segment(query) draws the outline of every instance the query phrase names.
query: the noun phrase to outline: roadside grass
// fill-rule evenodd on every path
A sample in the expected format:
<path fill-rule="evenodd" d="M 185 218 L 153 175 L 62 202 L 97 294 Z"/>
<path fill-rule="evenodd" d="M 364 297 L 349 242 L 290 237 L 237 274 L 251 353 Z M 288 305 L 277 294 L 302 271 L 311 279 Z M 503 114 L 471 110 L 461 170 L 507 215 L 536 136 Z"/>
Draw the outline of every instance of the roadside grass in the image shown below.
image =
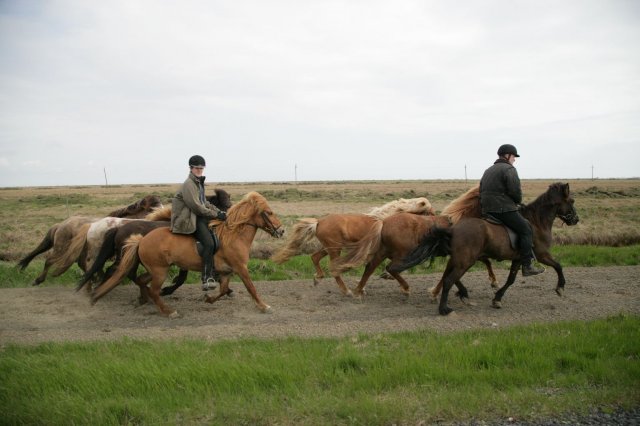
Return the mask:
<path fill-rule="evenodd" d="M 627 266 L 640 264 L 640 245 L 613 247 L 585 245 L 553 246 L 552 251 L 554 257 L 565 267 L 594 266 Z M 269 260 L 257 259 L 251 259 L 248 266 L 250 275 L 254 281 L 265 281 L 299 279 L 313 279 L 315 271 L 309 255 L 300 255 L 292 258 L 280 266 Z M 6 262 L 0 261 L 0 288 L 28 287 L 41 272 L 44 264 L 43 259 L 37 258 L 22 272 L 16 267 L 14 262 Z M 54 285 L 73 286 L 81 277 L 83 272 L 75 265 L 58 277 L 48 277 L 42 285 Z M 404 273 L 413 274 L 425 274 L 444 271 L 446 263 L 446 258 L 438 258 L 430 265 L 426 263 L 415 267 Z M 346 272 L 344 276 L 360 278 L 364 268 L 360 267 Z M 509 269 L 510 261 L 493 262 L 494 268 L 503 269 Z M 194 283 L 199 281 L 198 272 L 190 272 L 187 283 Z M 332 279 L 328 273 L 328 258 L 321 261 L 327 279 Z M 177 273 L 177 269 L 173 266 L 167 281 L 171 280 Z M 478 262 L 471 270 L 484 270 L 485 266 Z M 384 267 L 380 266 L 376 272 L 378 274 L 382 273 Z M 234 276 L 231 281 L 239 282 L 238 278 Z"/>
<path fill-rule="evenodd" d="M 35 346 L 7 345 L 0 350 L 0 416 L 5 424 L 352 424 L 409 424 L 480 420 L 487 421 L 515 418 L 522 421 L 571 413 L 584 413 L 596 407 L 606 410 L 636 407 L 640 404 L 640 317 L 621 315 L 594 321 L 579 321 L 514 327 L 509 329 L 467 331 L 447 334 L 428 331 L 367 335 L 337 339 L 330 338 L 261 340 L 247 339 L 211 343 L 196 340 L 142 341 L 127 339 L 109 343 L 48 343 Z"/>

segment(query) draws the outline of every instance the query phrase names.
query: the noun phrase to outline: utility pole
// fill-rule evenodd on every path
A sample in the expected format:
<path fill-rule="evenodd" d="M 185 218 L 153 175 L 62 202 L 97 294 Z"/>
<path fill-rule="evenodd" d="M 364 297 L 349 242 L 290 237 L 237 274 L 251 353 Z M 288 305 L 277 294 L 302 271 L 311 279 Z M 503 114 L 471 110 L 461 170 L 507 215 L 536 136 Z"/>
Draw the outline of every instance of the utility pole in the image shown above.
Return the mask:
<path fill-rule="evenodd" d="M 294 180 L 296 187 L 297 185 L 297 164 L 295 164 L 294 167 Z"/>
<path fill-rule="evenodd" d="M 594 167 L 592 164 L 591 169 L 591 179 L 593 182 L 594 178 Z"/>
<path fill-rule="evenodd" d="M 465 171 L 465 184 L 467 181 L 467 167 L 466 163 L 464 167 Z"/>
<path fill-rule="evenodd" d="M 106 171 L 106 167 L 103 168 L 105 179 L 105 186 L 108 186 L 108 183 Z"/>

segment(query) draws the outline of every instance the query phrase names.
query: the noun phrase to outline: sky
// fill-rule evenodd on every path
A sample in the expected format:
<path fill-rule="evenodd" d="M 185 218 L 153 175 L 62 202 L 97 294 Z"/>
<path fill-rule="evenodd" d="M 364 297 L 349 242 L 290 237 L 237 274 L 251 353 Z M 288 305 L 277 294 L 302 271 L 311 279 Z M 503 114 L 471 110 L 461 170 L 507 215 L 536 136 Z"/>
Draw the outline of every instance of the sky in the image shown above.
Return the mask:
<path fill-rule="evenodd" d="M 126 184 L 181 183 L 188 175 L 188 158 L 196 153 L 207 159 L 207 182 L 240 182 L 445 179 L 479 179 L 495 159 L 500 144 L 513 143 L 521 156 L 515 163 L 521 179 L 640 178 L 640 2 L 633 0 L 364 1 L 156 0 L 0 0 L 0 187 Z"/>

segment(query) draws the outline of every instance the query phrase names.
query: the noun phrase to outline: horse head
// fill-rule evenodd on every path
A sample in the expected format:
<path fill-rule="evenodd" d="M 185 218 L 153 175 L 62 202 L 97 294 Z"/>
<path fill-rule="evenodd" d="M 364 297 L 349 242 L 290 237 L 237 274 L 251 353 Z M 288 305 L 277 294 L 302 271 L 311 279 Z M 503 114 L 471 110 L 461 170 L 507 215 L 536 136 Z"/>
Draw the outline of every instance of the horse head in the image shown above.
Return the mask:
<path fill-rule="evenodd" d="M 570 192 L 570 188 L 568 183 L 565 184 L 558 182 L 549 186 L 549 192 L 556 208 L 556 217 L 560 218 L 564 223 L 570 226 L 575 225 L 579 222 L 579 217 L 574 206 L 574 200 Z"/>
<path fill-rule="evenodd" d="M 242 200 L 230 208 L 228 213 L 228 217 L 226 224 L 228 228 L 232 229 L 242 224 L 249 224 L 263 230 L 276 238 L 280 238 L 284 233 L 284 229 L 281 222 L 277 216 L 272 210 L 263 196 L 256 192 L 250 192 L 244 196 Z"/>

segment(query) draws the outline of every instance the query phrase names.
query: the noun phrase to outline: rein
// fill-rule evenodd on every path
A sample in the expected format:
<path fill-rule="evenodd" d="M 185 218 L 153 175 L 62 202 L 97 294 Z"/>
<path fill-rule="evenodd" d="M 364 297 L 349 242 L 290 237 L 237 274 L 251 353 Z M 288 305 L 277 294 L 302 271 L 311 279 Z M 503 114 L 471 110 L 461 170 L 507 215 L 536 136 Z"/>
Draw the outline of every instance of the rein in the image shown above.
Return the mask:
<path fill-rule="evenodd" d="M 260 213 L 260 215 L 266 224 L 263 228 L 253 223 L 245 223 L 245 225 L 253 226 L 257 229 L 262 229 L 267 232 L 271 235 L 275 237 L 278 235 L 277 230 L 270 219 L 269 218 L 267 214 L 264 211 Z"/>

